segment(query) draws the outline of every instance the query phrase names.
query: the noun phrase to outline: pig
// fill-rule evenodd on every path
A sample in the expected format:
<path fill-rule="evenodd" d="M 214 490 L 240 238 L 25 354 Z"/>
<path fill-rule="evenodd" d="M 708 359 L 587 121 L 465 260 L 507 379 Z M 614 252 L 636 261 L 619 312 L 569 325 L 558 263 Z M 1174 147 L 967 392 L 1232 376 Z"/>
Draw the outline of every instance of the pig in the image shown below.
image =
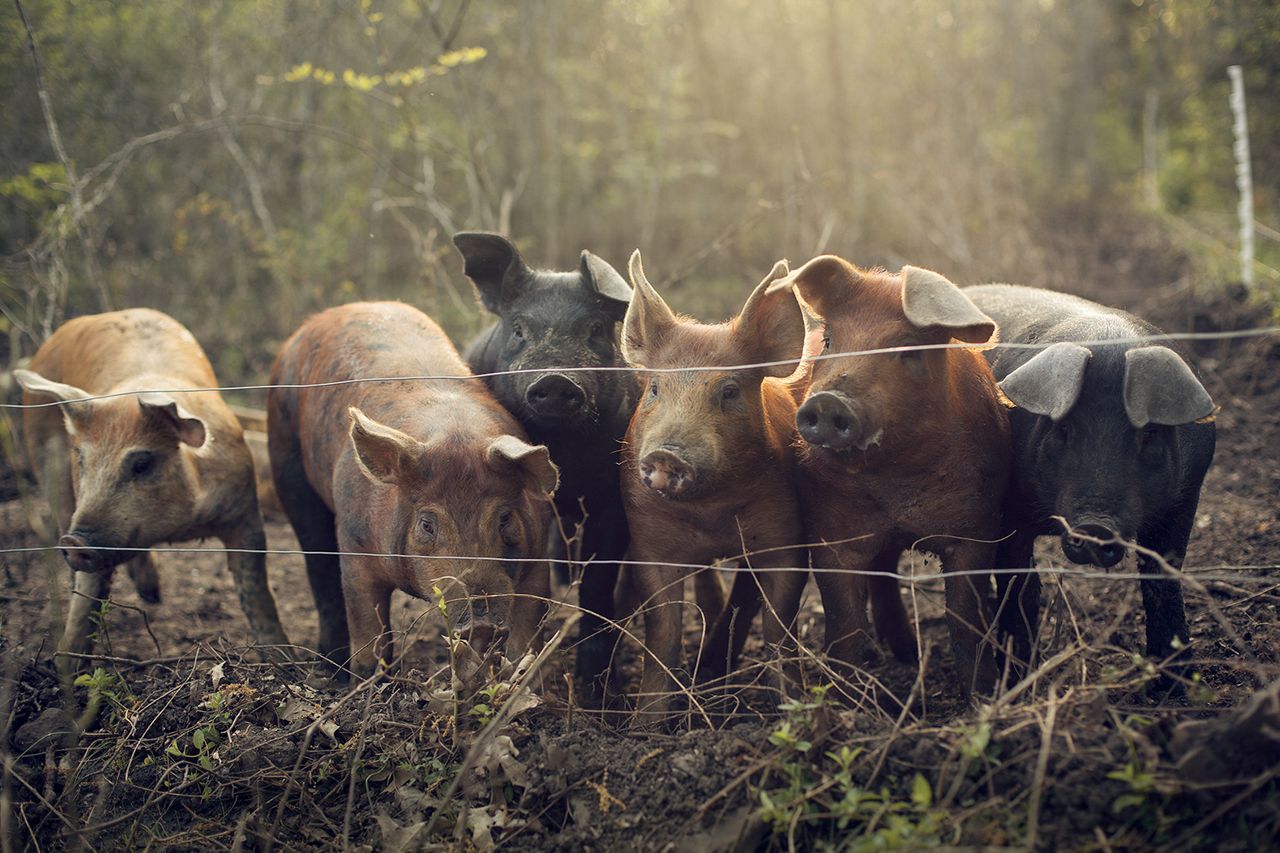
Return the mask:
<path fill-rule="evenodd" d="M 990 369 L 978 350 L 996 338 L 998 326 L 941 274 L 908 265 L 897 276 L 881 270 L 863 270 L 832 254 L 811 259 L 785 281 L 823 323 L 825 333 L 817 347 L 806 347 L 813 369 L 805 400 L 797 412 L 797 479 L 806 535 L 824 609 L 827 654 L 839 666 L 854 667 L 874 657 L 867 614 L 869 599 L 877 632 L 899 660 L 916 661 L 916 638 L 899 593 L 896 572 L 900 554 L 909 547 L 934 552 L 941 560 L 950 633 L 961 690 L 987 692 L 996 687 L 994 644 L 987 641 L 990 576 L 981 576 L 993 566 L 1010 463 L 1008 418 Z M 821 358 L 825 354 L 918 345 L 945 345 L 958 342 L 972 346 Z"/>
<path fill-rule="evenodd" d="M 392 660 L 390 601 L 394 589 L 435 604 L 442 596 L 447 619 L 481 649 L 504 642 L 507 654 L 515 659 L 534 642 L 550 591 L 545 549 L 558 474 L 545 446 L 530 444 L 518 424 L 471 374 L 442 330 L 426 315 L 402 302 L 353 303 L 326 310 L 308 319 L 284 344 L 272 368 L 268 401 L 268 445 L 275 490 L 306 554 L 306 567 L 319 617 L 319 652 L 363 677 Z"/>
<path fill-rule="evenodd" d="M 634 374 L 623 371 L 617 332 L 631 298 L 631 287 L 607 262 L 587 251 L 582 252 L 579 269 L 570 273 L 531 270 L 512 243 L 498 234 L 462 231 L 452 238 L 484 307 L 500 318 L 467 346 L 463 357 L 477 374 L 502 373 L 484 379 L 498 400 L 517 418 L 533 440 L 547 446 L 561 474 L 555 509 L 566 532 L 582 526 L 577 552 L 588 565 L 579 584 L 579 604 L 583 609 L 576 652 L 575 676 L 585 705 L 608 704 L 608 675 L 617 637 L 614 592 L 621 560 L 627 552 L 629 534 L 620 491 L 619 450 L 634 405 L 636 385 Z M 552 539 L 553 547 L 562 544 L 558 535 Z"/>
<path fill-rule="evenodd" d="M 1015 468 L 1004 513 L 1014 534 L 999 546 L 998 566 L 1008 569 L 1030 569 L 1037 535 L 1061 535 L 1063 551 L 1071 562 L 1107 568 L 1118 564 L 1134 542 L 1178 568 L 1183 563 L 1204 477 L 1215 455 L 1214 401 L 1182 357 L 1167 346 L 1135 340 L 1161 334 L 1157 328 L 1130 314 L 1069 295 L 1015 285 L 981 285 L 964 291 L 974 303 L 1000 323 L 1005 343 L 1036 343 L 1040 348 L 1001 348 L 987 352 L 995 375 L 1010 403 Z M 1163 574 L 1159 561 L 1139 551 L 1138 560 L 1146 619 L 1147 654 L 1164 659 L 1189 640 L 1180 582 Z M 1039 613 L 1039 577 L 1031 573 L 1002 576 L 1003 620 L 1021 661 L 1032 661 Z"/>
<path fill-rule="evenodd" d="M 215 536 L 223 542 L 240 602 L 257 645 L 275 647 L 287 657 L 288 640 L 281 624 L 265 571 L 265 537 L 255 486 L 253 463 L 238 420 L 216 390 L 218 383 L 207 357 L 191 333 L 173 318 L 155 310 L 140 308 L 75 318 L 58 328 L 31 359 L 30 369 L 14 371 L 28 405 L 58 403 L 24 410 L 24 442 L 62 534 L 58 544 L 73 575 L 73 591 L 60 650 L 80 655 L 91 649 L 91 614 L 108 594 L 115 567 L 124 561 L 143 601 L 158 603 L 160 592 L 150 545 Z"/>
<path fill-rule="evenodd" d="M 683 586 L 690 570 L 662 564 L 708 565 L 725 557 L 759 570 L 790 568 L 794 571 L 761 571 L 749 584 L 756 604 L 743 597 L 745 575 L 737 575 L 732 608 L 726 608 L 713 569 L 698 573 L 699 602 L 712 629 L 698 665 L 699 676 L 717 677 L 731 670 L 762 590 L 765 598 L 764 634 L 767 645 L 781 654 L 787 651 L 807 574 L 799 503 L 794 490 L 792 451 L 797 395 L 787 382 L 803 349 L 805 327 L 799 304 L 787 290 L 768 290 L 788 269 L 780 261 L 751 294 L 737 316 L 726 324 L 706 325 L 674 314 L 647 280 L 638 250 L 628 265 L 634 291 L 623 323 L 622 352 L 630 364 L 647 369 L 645 389 L 627 430 L 623 455 L 622 490 L 631 532 L 631 587 L 644 608 L 645 658 L 637 712 L 639 721 L 658 720 L 668 714 L 681 658 Z M 788 362 L 767 367 L 737 365 Z"/>

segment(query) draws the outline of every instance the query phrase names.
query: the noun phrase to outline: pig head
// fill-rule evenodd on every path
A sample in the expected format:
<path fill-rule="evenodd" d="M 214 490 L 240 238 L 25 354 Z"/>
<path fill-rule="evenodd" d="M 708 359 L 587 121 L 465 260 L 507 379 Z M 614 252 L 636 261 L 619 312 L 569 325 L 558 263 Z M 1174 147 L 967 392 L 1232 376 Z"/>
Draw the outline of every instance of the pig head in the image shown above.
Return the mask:
<path fill-rule="evenodd" d="M 477 441 L 459 434 L 445 434 L 426 442 L 378 422 L 354 407 L 350 408 L 350 441 L 358 468 L 372 488 L 357 498 L 378 526 L 381 551 L 395 555 L 393 585 L 428 602 L 443 596 L 447 618 L 454 628 L 464 629 L 473 643 L 484 646 L 505 639 L 510 620 L 514 578 L 527 568 L 520 558 L 544 553 L 550 514 L 549 502 L 559 479 L 546 447 L 531 445 L 510 434 Z"/>
<path fill-rule="evenodd" d="M 204 422 L 168 393 L 150 392 L 96 400 L 81 388 L 49 380 L 28 370 L 16 370 L 15 375 L 31 403 L 58 401 L 61 407 L 71 451 L 70 465 L 76 510 L 59 544 L 70 567 L 79 572 L 104 572 L 135 555 L 128 551 L 191 535 L 199 497 L 199 485 L 195 459 L 210 438 Z"/>
<path fill-rule="evenodd" d="M 1178 428 L 1212 416 L 1215 407 L 1210 396 L 1180 356 L 1165 346 L 1082 345 L 1060 341 L 1040 351 L 1006 376 L 1000 386 L 1015 408 L 1016 448 L 1026 496 L 1042 514 L 1062 517 L 1070 527 L 1062 536 L 1063 551 L 1072 562 L 1110 568 L 1122 560 L 1126 550 L 1121 540 L 1134 540 L 1147 520 L 1163 516 L 1192 489 L 1200 488 L 1184 475 L 1186 449 Z"/>

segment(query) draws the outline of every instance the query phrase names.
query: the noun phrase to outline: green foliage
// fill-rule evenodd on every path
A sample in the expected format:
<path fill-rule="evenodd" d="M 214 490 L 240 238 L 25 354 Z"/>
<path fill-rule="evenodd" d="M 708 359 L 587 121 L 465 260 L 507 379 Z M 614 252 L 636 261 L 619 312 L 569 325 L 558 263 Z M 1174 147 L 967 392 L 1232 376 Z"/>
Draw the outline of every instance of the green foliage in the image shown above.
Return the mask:
<path fill-rule="evenodd" d="M 926 848 L 939 845 L 945 814 L 934 807 L 934 789 L 927 778 L 918 772 L 904 785 L 885 785 L 873 790 L 856 781 L 854 765 L 864 750 L 844 745 L 826 752 L 820 760 L 812 756 L 814 728 L 828 707 L 826 696 L 830 684 L 811 689 L 809 700 L 790 700 L 778 706 L 786 715 L 768 739 L 780 752 L 776 769 L 782 783 L 759 791 L 760 816 L 776 836 L 785 837 L 789 846 L 795 846 L 800 835 L 818 849 L 853 851 Z"/>

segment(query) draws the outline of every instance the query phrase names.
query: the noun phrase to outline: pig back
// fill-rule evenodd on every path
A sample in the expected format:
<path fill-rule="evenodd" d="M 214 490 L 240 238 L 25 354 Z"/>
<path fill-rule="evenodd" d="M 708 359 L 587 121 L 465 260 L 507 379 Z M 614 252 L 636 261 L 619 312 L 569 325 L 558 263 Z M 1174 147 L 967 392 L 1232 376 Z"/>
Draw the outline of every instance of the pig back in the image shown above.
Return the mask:
<path fill-rule="evenodd" d="M 210 362 L 192 333 L 176 320 L 155 309 L 136 308 L 74 318 L 57 329 L 35 354 L 29 368 L 47 379 L 77 387 L 93 395 L 127 391 L 166 390 L 189 388 L 217 388 L 217 380 Z M 206 422 L 206 427 L 226 439 L 240 435 L 239 424 L 217 391 L 180 394 L 180 404 Z M 30 437 L 59 432 L 64 428 L 58 406 L 26 410 L 25 427 Z"/>
<path fill-rule="evenodd" d="M 348 408 L 355 407 L 381 423 L 423 440 L 444 430 L 469 432 L 475 435 L 525 434 L 513 420 L 491 397 L 478 379 L 453 379 L 472 375 L 441 328 L 425 314 L 401 302 L 355 303 L 326 310 L 312 317 L 285 343 L 272 369 L 271 385 L 321 385 L 303 388 L 272 388 L 269 399 L 273 450 L 287 430 L 300 452 L 309 483 L 333 510 L 333 478 L 342 457 L 350 453 Z"/>
<path fill-rule="evenodd" d="M 1133 339 L 1160 334 L 1160 329 L 1129 313 L 1101 305 L 1076 296 L 1027 286 L 992 284 L 965 288 L 964 292 L 984 312 L 999 324 L 1001 343 L 1050 343 Z M 999 382 L 1037 354 L 1040 349 L 996 347 L 985 351 L 995 377 Z"/>

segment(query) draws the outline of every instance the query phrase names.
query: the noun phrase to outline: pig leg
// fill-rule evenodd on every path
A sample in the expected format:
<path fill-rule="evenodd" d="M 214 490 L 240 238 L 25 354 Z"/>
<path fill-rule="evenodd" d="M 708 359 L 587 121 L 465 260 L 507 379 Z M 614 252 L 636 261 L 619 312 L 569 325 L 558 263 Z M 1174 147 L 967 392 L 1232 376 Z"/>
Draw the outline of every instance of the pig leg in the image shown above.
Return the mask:
<path fill-rule="evenodd" d="M 995 564 L 998 569 L 1031 569 L 1027 572 L 1015 574 L 1002 572 L 996 576 L 998 596 L 997 622 L 1001 631 L 1012 643 L 1013 660 L 1011 664 L 1016 673 L 1035 666 L 1039 616 L 1041 580 L 1035 571 L 1033 558 L 1035 534 L 1029 525 L 1020 525 L 1019 531 L 999 544 Z"/>
<path fill-rule="evenodd" d="M 102 601 L 108 597 L 113 571 L 99 572 L 75 572 L 67 620 L 62 640 L 59 646 L 59 653 L 85 654 L 91 649 L 90 637 L 96 630 L 92 616 L 99 611 Z M 63 671 L 72 671 L 78 667 L 78 660 L 63 658 Z"/>
<path fill-rule="evenodd" d="M 722 609 L 713 628 L 709 631 L 706 643 L 701 652 L 697 670 L 700 680 L 712 680 L 723 677 L 734 669 L 750 631 L 751 624 L 760 606 L 762 593 L 760 580 L 749 568 L 741 564 L 735 572 L 728 601 Z"/>
<path fill-rule="evenodd" d="M 878 554 L 869 567 L 871 571 L 879 573 L 868 578 L 872 618 L 880 641 L 888 645 L 896 659 L 904 663 L 914 664 L 918 662 L 916 636 L 914 626 L 905 608 L 898 580 L 898 568 L 901 551 L 895 548 L 890 548 Z"/>
<path fill-rule="evenodd" d="M 707 626 L 708 632 L 725 608 L 726 600 L 723 585 L 718 568 L 710 567 L 696 572 L 694 576 L 695 599 Z"/>
<path fill-rule="evenodd" d="M 956 545 L 942 556 L 948 624 L 956 663 L 956 671 L 962 692 L 966 696 L 973 692 L 988 695 L 995 686 L 996 674 L 994 651 L 986 609 L 986 599 L 990 582 L 988 577 L 975 574 L 956 574 L 963 572 L 991 571 L 995 548 L 985 543 L 966 542 Z"/>
<path fill-rule="evenodd" d="M 1163 570 L 1158 561 L 1140 553 L 1138 559 L 1140 573 L 1151 576 L 1140 581 L 1146 617 L 1147 655 L 1163 660 L 1173 654 L 1175 638 L 1184 645 L 1189 641 L 1181 581 Z M 1140 545 L 1162 556 L 1172 568 L 1180 569 L 1184 559 L 1198 501 L 1198 495 L 1190 500 L 1186 500 L 1159 525 L 1140 534 L 1138 540 Z"/>
<path fill-rule="evenodd" d="M 619 510 L 606 515 L 598 511 L 596 517 L 590 519 L 583 529 L 582 556 L 593 561 L 584 568 L 578 593 L 582 616 L 579 625 L 579 641 L 576 651 L 575 675 L 585 694 L 582 700 L 592 707 L 600 706 L 605 700 L 612 658 L 620 635 L 616 624 L 615 589 L 618 584 L 619 566 L 616 561 L 624 558 L 626 539 L 626 519 Z"/>
<path fill-rule="evenodd" d="M 818 546 L 811 551 L 815 580 L 821 596 L 825 615 L 826 637 L 825 643 L 828 656 L 834 663 L 855 667 L 867 663 L 873 655 L 871 644 L 871 628 L 867 611 L 869 587 L 865 574 L 879 548 L 879 543 L 861 542 L 862 548 Z"/>
<path fill-rule="evenodd" d="M 379 661 L 389 666 L 393 655 L 390 612 L 392 587 L 368 581 L 370 572 L 362 570 L 357 559 L 345 558 L 342 574 L 342 585 L 344 590 L 351 647 L 350 669 L 360 677 L 367 677 L 375 672 Z"/>
<path fill-rule="evenodd" d="M 278 652 L 288 655 L 290 644 L 281 624 L 275 601 L 268 582 L 266 567 L 266 540 L 255 499 L 251 514 L 240 524 L 218 535 L 228 550 L 227 562 L 242 610 L 246 617 L 256 645 L 274 648 Z"/>
<path fill-rule="evenodd" d="M 318 650 L 322 656 L 336 664 L 344 664 L 350 653 L 347 611 L 344 598 L 335 527 L 335 516 L 307 480 L 296 448 L 272 454 L 273 473 L 278 498 L 296 534 L 300 548 L 304 551 L 307 574 L 317 611 L 319 627 Z"/>
<path fill-rule="evenodd" d="M 776 569 L 793 568 L 805 565 L 805 553 L 801 551 L 780 551 L 756 557 L 753 561 L 758 568 L 766 570 L 757 573 L 766 605 L 763 609 L 762 624 L 765 643 L 770 658 L 779 662 L 779 686 L 781 695 L 791 695 L 802 682 L 795 631 L 800 602 L 809 574 L 804 571 L 780 571 Z M 737 631 L 732 663 L 736 662 L 749 627 L 749 622 Z"/>
<path fill-rule="evenodd" d="M 127 570 L 130 577 L 140 598 L 148 604 L 154 604 L 160 602 L 161 598 L 158 573 L 154 553 L 149 550 L 127 561 Z"/>
<path fill-rule="evenodd" d="M 670 707 L 672 696 L 678 687 L 674 674 L 680 665 L 681 652 L 684 573 L 651 565 L 634 566 L 633 578 L 644 617 L 645 641 L 643 670 L 637 712 L 641 725 L 660 722 Z"/>

